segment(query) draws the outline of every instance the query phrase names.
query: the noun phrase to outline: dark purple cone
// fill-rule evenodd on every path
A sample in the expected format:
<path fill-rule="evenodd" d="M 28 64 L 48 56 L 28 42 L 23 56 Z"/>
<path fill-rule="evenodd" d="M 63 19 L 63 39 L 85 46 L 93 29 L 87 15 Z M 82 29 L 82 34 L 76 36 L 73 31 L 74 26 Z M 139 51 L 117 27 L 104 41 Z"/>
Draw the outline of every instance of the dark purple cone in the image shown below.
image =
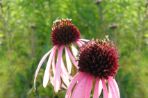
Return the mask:
<path fill-rule="evenodd" d="M 96 77 L 103 78 L 108 78 L 108 76 L 115 76 L 116 73 L 118 68 L 118 55 L 117 51 L 115 47 L 112 42 L 100 40 L 98 41 L 90 41 L 86 44 L 84 45 L 80 48 L 79 61 L 78 66 L 80 67 L 79 70 L 79 71 L 86 72 Z"/>
<path fill-rule="evenodd" d="M 61 19 L 59 20 L 58 20 L 53 24 L 52 29 L 51 38 L 54 46 L 55 45 L 60 45 L 58 46 L 62 45 L 65 45 L 70 44 L 77 41 L 80 37 L 80 32 L 77 27 L 73 24 L 72 23 L 70 19 Z"/>

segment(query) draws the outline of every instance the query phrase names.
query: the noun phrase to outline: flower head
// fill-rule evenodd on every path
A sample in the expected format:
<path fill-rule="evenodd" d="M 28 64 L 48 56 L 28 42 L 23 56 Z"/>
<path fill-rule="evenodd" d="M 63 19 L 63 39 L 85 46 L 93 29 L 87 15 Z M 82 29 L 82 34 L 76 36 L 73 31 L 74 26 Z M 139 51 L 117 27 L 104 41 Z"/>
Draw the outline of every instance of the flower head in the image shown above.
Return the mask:
<path fill-rule="evenodd" d="M 86 72 L 96 77 L 102 78 L 106 78 L 107 80 L 108 76 L 115 76 L 116 73 L 118 68 L 118 57 L 116 49 L 113 44 L 113 43 L 106 41 L 99 40 L 97 41 L 91 41 L 85 45 L 83 45 L 83 46 L 80 50 L 79 62 L 78 66 L 81 67 L 78 69 L 82 72 Z"/>
<path fill-rule="evenodd" d="M 118 68 L 118 54 L 114 44 L 108 40 L 99 40 L 95 41 L 94 40 L 90 41 L 81 47 L 80 50 L 78 64 L 79 68 L 79 72 L 77 74 L 73 79 L 70 84 L 70 85 L 66 94 L 66 98 L 90 98 L 90 94 L 92 90 L 93 86 L 94 86 L 94 90 L 93 98 L 98 98 L 100 95 L 103 88 L 103 98 L 120 98 L 119 90 L 116 82 L 114 78 L 115 74 L 116 75 Z M 108 89 L 106 86 L 108 83 Z M 93 84 L 94 82 L 94 85 Z"/>
<path fill-rule="evenodd" d="M 48 83 L 49 79 L 54 88 L 55 92 L 57 92 L 59 91 L 61 87 L 66 88 L 69 84 L 71 77 L 71 73 L 72 65 L 74 65 L 77 69 L 78 67 L 78 63 L 76 59 L 77 52 L 77 48 L 75 46 L 81 47 L 87 40 L 83 39 L 80 39 L 80 32 L 77 27 L 73 24 L 72 23 L 70 19 L 59 19 L 54 22 L 52 27 L 51 38 L 53 44 L 53 48 L 46 53 L 42 58 L 39 63 L 35 73 L 34 84 L 35 88 L 36 86 L 36 79 L 39 71 L 45 60 L 48 59 L 47 61 L 47 65 L 44 73 L 43 82 L 43 86 L 46 87 Z M 64 60 L 63 57 L 66 57 Z M 65 65 L 67 65 L 67 69 L 66 67 Z M 65 53 L 64 51 L 65 49 Z M 66 54 L 63 54 L 64 53 Z"/>
<path fill-rule="evenodd" d="M 65 45 L 70 44 L 77 41 L 79 38 L 80 40 L 80 32 L 76 26 L 71 22 L 71 19 L 59 19 L 61 20 L 57 20 L 53 23 L 51 36 L 52 42 L 54 45 Z"/>

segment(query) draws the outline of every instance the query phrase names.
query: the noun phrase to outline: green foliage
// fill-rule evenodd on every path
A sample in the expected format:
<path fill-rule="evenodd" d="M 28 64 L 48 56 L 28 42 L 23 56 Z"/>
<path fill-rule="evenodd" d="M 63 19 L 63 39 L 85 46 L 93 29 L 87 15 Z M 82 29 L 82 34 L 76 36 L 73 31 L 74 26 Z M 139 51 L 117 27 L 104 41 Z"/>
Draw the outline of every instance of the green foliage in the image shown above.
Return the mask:
<path fill-rule="evenodd" d="M 37 82 L 38 88 L 35 92 L 33 88 L 33 83 L 34 73 L 38 63 L 43 54 L 45 54 L 52 46 L 50 35 L 52 23 L 55 19 L 60 18 L 71 18 L 74 24 L 79 28 L 81 32 L 81 36 L 88 39 L 95 38 L 103 38 L 107 35 L 115 42 L 118 48 L 120 56 L 120 67 L 118 73 L 116 77 L 120 88 L 121 94 L 121 98 L 148 98 L 148 72 L 146 68 L 148 67 L 148 21 L 148 1 L 140 0 L 98 0 L 98 2 L 91 0 L 1 0 L 0 3 L 0 79 L 1 83 L 0 88 L 0 98 L 64 98 L 65 91 L 61 91 L 59 94 L 55 94 L 51 85 L 49 85 L 45 90 L 42 86 L 42 78 L 45 66 L 40 72 Z"/>

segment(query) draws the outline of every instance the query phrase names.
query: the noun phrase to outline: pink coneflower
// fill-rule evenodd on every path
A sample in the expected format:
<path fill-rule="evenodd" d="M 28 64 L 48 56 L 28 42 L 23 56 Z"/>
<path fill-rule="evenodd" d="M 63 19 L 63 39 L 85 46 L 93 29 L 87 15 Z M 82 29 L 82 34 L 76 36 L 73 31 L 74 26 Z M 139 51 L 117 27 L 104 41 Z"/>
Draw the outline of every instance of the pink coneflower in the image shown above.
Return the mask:
<path fill-rule="evenodd" d="M 36 84 L 36 80 L 39 70 L 43 64 L 46 59 L 48 58 L 47 65 L 44 73 L 43 82 L 43 86 L 46 87 L 48 83 L 49 80 L 54 87 L 55 93 L 56 91 L 57 93 L 61 86 L 66 87 L 70 84 L 69 83 L 71 72 L 72 64 L 73 62 L 73 66 L 74 64 L 76 68 L 78 68 L 76 58 L 77 53 L 77 49 L 75 46 L 76 44 L 79 48 L 87 40 L 83 39 L 80 39 L 80 32 L 77 27 L 73 24 L 72 23 L 70 19 L 59 19 L 54 22 L 52 28 L 51 37 L 53 45 L 53 48 L 50 50 L 44 55 L 39 63 L 35 73 L 34 84 L 35 86 Z M 67 65 L 67 67 L 66 69 L 62 56 L 65 49 L 65 56 L 63 56 L 67 59 L 65 61 Z"/>
<path fill-rule="evenodd" d="M 118 68 L 118 56 L 117 51 L 114 45 L 108 40 L 100 40 L 96 41 L 90 41 L 86 44 L 81 47 L 80 49 L 78 65 L 79 67 L 79 72 L 75 75 L 70 84 L 67 91 L 66 96 L 65 98 L 90 98 L 91 92 L 93 92 L 93 98 L 99 98 L 100 94 L 101 96 L 101 91 L 103 91 L 103 98 L 120 98 L 119 89 L 117 84 L 114 78 Z M 93 91 L 92 89 L 93 87 Z"/>

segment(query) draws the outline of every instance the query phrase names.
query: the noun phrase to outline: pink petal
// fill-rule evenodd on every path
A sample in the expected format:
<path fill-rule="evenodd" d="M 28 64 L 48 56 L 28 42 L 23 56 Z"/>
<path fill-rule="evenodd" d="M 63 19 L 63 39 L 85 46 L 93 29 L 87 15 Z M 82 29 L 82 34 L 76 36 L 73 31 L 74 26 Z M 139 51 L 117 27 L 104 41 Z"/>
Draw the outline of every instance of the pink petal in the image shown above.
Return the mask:
<path fill-rule="evenodd" d="M 113 85 L 115 85 L 115 89 L 118 95 L 118 98 L 120 98 L 120 95 L 119 88 L 115 79 L 113 79 Z"/>
<path fill-rule="evenodd" d="M 42 65 L 50 53 L 53 51 L 54 47 L 44 55 L 40 61 L 37 68 L 35 72 L 34 81 L 34 87 L 36 90 L 36 79 L 40 69 Z"/>
<path fill-rule="evenodd" d="M 58 55 L 57 60 L 55 73 L 54 78 L 54 88 L 55 92 L 59 92 L 58 91 L 60 88 L 61 81 L 60 77 L 61 69 L 61 62 L 62 54 L 63 50 L 62 52 L 63 48 L 63 46 L 61 46 L 58 51 Z"/>
<path fill-rule="evenodd" d="M 79 47 L 83 46 L 82 45 L 78 40 L 76 43 L 78 46 Z"/>
<path fill-rule="evenodd" d="M 70 58 L 65 48 L 66 59 L 67 67 L 69 74 L 71 73 L 72 66 L 72 62 L 71 64 Z"/>
<path fill-rule="evenodd" d="M 99 79 L 97 79 L 95 85 L 93 98 L 98 98 L 99 94 L 98 95 L 99 90 L 98 92 L 99 83 Z"/>
<path fill-rule="evenodd" d="M 78 68 L 77 64 L 78 66 L 78 63 L 75 58 L 71 53 L 69 49 L 69 48 L 66 47 L 66 51 L 67 51 L 69 56 L 76 68 Z"/>
<path fill-rule="evenodd" d="M 112 78 L 114 77 L 109 77 L 110 83 L 111 81 L 113 88 L 114 86 L 115 92 L 116 95 L 117 93 L 117 98 L 120 98 L 120 95 L 119 88 L 115 79 Z"/>
<path fill-rule="evenodd" d="M 73 44 L 71 47 L 72 52 L 75 58 L 78 54 L 78 51 Z"/>
<path fill-rule="evenodd" d="M 85 44 L 83 41 L 79 41 L 82 45 Z"/>
<path fill-rule="evenodd" d="M 67 86 L 64 86 L 64 89 L 68 89 L 66 88 L 68 87 L 70 82 L 68 78 L 64 76 L 63 72 L 61 72 L 61 77 L 64 83 L 63 86 L 65 84 Z"/>
<path fill-rule="evenodd" d="M 82 78 L 82 80 L 77 83 L 72 94 L 72 97 L 70 98 L 84 98 L 85 96 L 85 88 L 87 80 L 88 77 L 86 76 Z"/>
<path fill-rule="evenodd" d="M 68 77 L 69 77 L 69 74 L 66 68 L 65 67 L 63 60 L 63 57 L 61 60 L 61 67 L 64 74 Z"/>
<path fill-rule="evenodd" d="M 99 84 L 99 97 L 101 94 L 101 92 L 103 88 L 101 81 L 100 79 Z"/>
<path fill-rule="evenodd" d="M 72 90 L 74 86 L 77 82 L 78 80 L 80 83 L 80 79 L 83 78 L 84 74 L 82 72 L 78 72 L 74 77 L 71 82 L 66 93 L 66 97 L 64 98 L 70 98 Z"/>
<path fill-rule="evenodd" d="M 55 62 L 55 56 L 53 56 L 52 65 L 53 76 L 55 73 L 55 65 L 56 67 Z"/>
<path fill-rule="evenodd" d="M 117 95 L 117 91 L 116 93 L 115 86 L 113 84 L 112 80 L 109 78 L 108 81 L 109 86 L 112 97 L 113 98 L 118 98 Z"/>
<path fill-rule="evenodd" d="M 91 91 L 92 89 L 93 77 L 92 76 L 88 76 L 87 81 L 86 79 L 87 83 L 85 87 L 85 98 L 90 98 Z"/>
<path fill-rule="evenodd" d="M 81 41 L 88 42 L 90 40 L 84 39 L 80 39 Z"/>
<path fill-rule="evenodd" d="M 108 86 L 109 91 L 108 96 L 108 98 L 115 98 L 112 96 L 112 92 L 110 86 Z"/>
<path fill-rule="evenodd" d="M 97 79 L 96 78 L 96 82 L 95 85 L 93 98 L 98 98 L 100 96 L 102 89 L 102 85 L 101 80 Z"/>
<path fill-rule="evenodd" d="M 67 86 L 64 85 L 66 84 L 61 83 L 61 88 L 67 90 Z"/>
<path fill-rule="evenodd" d="M 108 93 L 105 81 L 103 78 L 102 80 L 103 92 L 103 98 L 108 98 Z"/>
<path fill-rule="evenodd" d="M 70 77 L 66 69 L 62 58 L 61 61 L 61 67 L 62 71 L 61 72 L 61 76 L 63 81 L 66 85 L 68 88 L 69 82 L 70 84 L 69 79 Z"/>
<path fill-rule="evenodd" d="M 48 83 L 50 77 L 51 80 L 52 78 L 51 77 L 50 70 L 52 59 L 53 56 L 54 58 L 55 54 L 56 48 L 54 48 L 49 57 L 48 62 L 47 60 L 47 65 L 44 73 L 43 82 L 43 87 L 46 87 Z"/>

